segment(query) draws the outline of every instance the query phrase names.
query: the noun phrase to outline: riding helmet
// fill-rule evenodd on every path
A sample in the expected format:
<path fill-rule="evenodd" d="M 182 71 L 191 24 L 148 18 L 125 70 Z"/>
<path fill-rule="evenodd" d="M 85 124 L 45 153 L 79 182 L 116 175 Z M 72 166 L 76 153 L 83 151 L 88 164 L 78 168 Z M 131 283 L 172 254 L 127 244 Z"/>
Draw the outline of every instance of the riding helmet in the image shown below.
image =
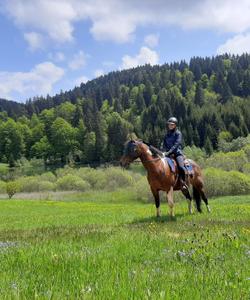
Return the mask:
<path fill-rule="evenodd" d="M 167 124 L 172 123 L 176 124 L 177 126 L 178 122 L 177 118 L 173 117 L 170 117 L 167 122 Z"/>

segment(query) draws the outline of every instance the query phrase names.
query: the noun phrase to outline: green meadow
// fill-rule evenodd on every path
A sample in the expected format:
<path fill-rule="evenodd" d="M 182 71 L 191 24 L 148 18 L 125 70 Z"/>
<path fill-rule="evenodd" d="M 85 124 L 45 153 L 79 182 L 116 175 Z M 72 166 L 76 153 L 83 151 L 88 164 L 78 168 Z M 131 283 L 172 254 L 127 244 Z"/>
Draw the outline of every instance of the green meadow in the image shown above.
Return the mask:
<path fill-rule="evenodd" d="M 217 198 L 210 201 L 212 213 L 188 215 L 185 200 L 176 204 L 176 219 L 169 220 L 167 203 L 162 203 L 162 217 L 156 219 L 154 205 L 134 202 L 125 193 L 121 196 L 106 192 L 99 195 L 99 201 L 93 201 L 86 196 L 81 199 L 78 194 L 69 201 L 35 200 L 0 200 L 0 299 L 224 299 L 249 299 L 250 291 L 250 196 L 241 196 Z"/>

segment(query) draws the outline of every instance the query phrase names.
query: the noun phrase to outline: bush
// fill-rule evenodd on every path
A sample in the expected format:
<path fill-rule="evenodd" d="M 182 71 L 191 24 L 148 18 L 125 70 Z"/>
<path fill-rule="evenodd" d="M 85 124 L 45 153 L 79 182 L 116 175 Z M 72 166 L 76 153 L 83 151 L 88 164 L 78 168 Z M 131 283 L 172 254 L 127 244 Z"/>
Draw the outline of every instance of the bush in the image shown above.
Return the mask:
<path fill-rule="evenodd" d="M 43 173 L 45 169 L 44 162 L 44 160 L 40 159 L 33 158 L 30 160 L 28 160 L 24 158 L 23 158 L 18 162 L 19 164 L 20 165 L 16 168 L 19 173 L 23 175 L 30 176 Z"/>
<path fill-rule="evenodd" d="M 130 172 L 128 171 L 123 170 L 120 168 L 110 167 L 105 170 L 106 179 L 106 183 L 104 187 L 107 190 L 113 190 L 117 188 L 127 187 L 132 185 L 133 183 L 133 177 L 132 177 Z"/>
<path fill-rule="evenodd" d="M 226 171 L 235 170 L 241 171 L 243 170 L 243 166 L 248 162 L 247 157 L 244 151 L 240 150 L 241 151 L 224 153 L 220 152 L 216 153 L 209 157 L 206 161 L 206 166 L 209 167 L 218 168 Z"/>
<path fill-rule="evenodd" d="M 47 180 L 41 180 L 40 176 L 27 176 L 29 177 L 24 177 L 20 178 L 17 180 L 19 183 L 21 187 L 20 191 L 23 192 L 33 192 L 48 191 L 52 191 L 56 189 L 56 184 Z"/>
<path fill-rule="evenodd" d="M 133 180 L 138 177 L 135 176 L 141 176 L 138 174 L 136 174 L 129 171 L 124 170 L 120 168 L 114 167 L 109 167 L 104 169 L 82 168 L 75 170 L 74 174 L 90 184 L 93 189 L 103 189 L 111 191 L 112 190 L 119 188 L 130 186 L 133 184 Z"/>
<path fill-rule="evenodd" d="M 226 195 L 237 195 L 250 193 L 250 177 L 245 174 L 235 171 L 229 171 L 229 172 L 219 169 L 213 168 L 209 168 L 204 170 L 206 194 L 210 197 Z"/>
<path fill-rule="evenodd" d="M 6 179 L 8 175 L 9 171 L 9 168 L 7 164 L 0 163 L 0 178 L 2 179 Z"/>
<path fill-rule="evenodd" d="M 206 156 L 206 155 L 205 151 L 193 145 L 192 147 L 188 146 L 183 149 L 183 151 L 186 157 L 195 161 L 199 164 L 202 164 L 203 166 Z"/>
<path fill-rule="evenodd" d="M 243 149 L 244 153 L 245 152 L 248 162 L 250 162 L 250 144 L 246 145 Z"/>
<path fill-rule="evenodd" d="M 20 185 L 17 181 L 10 181 L 6 183 L 6 191 L 9 197 L 10 200 L 14 195 L 15 194 L 20 191 L 21 186 Z"/>
<path fill-rule="evenodd" d="M 90 187 L 89 183 L 83 180 L 79 177 L 74 175 L 69 174 L 65 176 L 58 179 L 56 183 L 57 187 L 58 190 L 69 191 L 85 191 L 89 189 L 90 189 Z"/>
<path fill-rule="evenodd" d="M 0 181 L 0 193 L 6 193 L 6 183 L 4 181 Z"/>
<path fill-rule="evenodd" d="M 246 174 L 250 175 L 250 163 L 246 163 L 243 167 L 243 168 L 242 172 Z"/>
<path fill-rule="evenodd" d="M 40 175 L 41 182 L 42 181 L 47 181 L 55 183 L 57 179 L 55 175 L 51 172 L 47 172 Z"/>
<path fill-rule="evenodd" d="M 67 165 L 68 166 L 66 166 L 63 168 L 57 169 L 56 172 L 56 177 L 59 178 L 63 177 L 67 175 L 71 174 L 73 175 L 76 171 L 76 170 L 72 168 Z"/>
<path fill-rule="evenodd" d="M 79 176 L 82 179 L 90 184 L 93 189 L 103 189 L 105 186 L 107 180 L 106 176 L 105 171 L 104 169 L 83 168 L 79 168 L 75 173 L 75 175 Z"/>
<path fill-rule="evenodd" d="M 154 202 L 154 199 L 151 191 L 150 188 L 149 184 L 146 178 L 147 177 L 142 177 L 141 179 L 134 183 L 134 187 L 136 198 L 136 200 L 140 201 L 145 203 Z"/>
<path fill-rule="evenodd" d="M 40 181 L 38 184 L 38 190 L 36 190 L 41 192 L 44 191 L 52 191 L 56 190 L 56 184 L 52 182 L 48 181 Z"/>

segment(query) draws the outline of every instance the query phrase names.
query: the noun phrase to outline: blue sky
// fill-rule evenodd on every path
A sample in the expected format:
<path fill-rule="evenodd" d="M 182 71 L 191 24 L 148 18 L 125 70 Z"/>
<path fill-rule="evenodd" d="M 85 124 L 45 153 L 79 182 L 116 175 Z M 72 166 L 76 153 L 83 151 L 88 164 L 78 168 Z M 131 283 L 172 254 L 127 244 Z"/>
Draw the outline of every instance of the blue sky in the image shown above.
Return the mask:
<path fill-rule="evenodd" d="M 188 61 L 193 56 L 210 56 L 227 52 L 237 54 L 250 52 L 250 0 L 243 0 L 238 2 L 231 0 L 208 0 L 204 1 L 196 0 L 105 0 L 1 0 L 0 5 L 0 34 L 1 38 L 0 53 L 0 98 L 4 98 L 24 102 L 27 98 L 47 94 L 53 95 L 61 91 L 69 90 L 80 84 L 114 70 L 120 70 L 148 63 L 152 65 L 176 61 L 184 59 Z"/>

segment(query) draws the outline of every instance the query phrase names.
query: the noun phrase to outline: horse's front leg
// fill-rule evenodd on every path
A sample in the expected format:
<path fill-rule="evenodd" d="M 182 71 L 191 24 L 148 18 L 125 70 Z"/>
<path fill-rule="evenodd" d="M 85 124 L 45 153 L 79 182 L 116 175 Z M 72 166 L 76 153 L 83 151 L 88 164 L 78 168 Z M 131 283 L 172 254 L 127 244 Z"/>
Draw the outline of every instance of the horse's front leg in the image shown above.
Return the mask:
<path fill-rule="evenodd" d="M 174 211 L 174 205 L 173 192 L 173 188 L 172 185 L 167 193 L 167 199 L 170 210 L 170 216 L 171 218 L 175 216 Z"/>
<path fill-rule="evenodd" d="M 151 187 L 151 190 L 154 197 L 156 209 L 156 216 L 159 217 L 160 217 L 161 212 L 160 211 L 160 202 L 159 191 Z"/>

